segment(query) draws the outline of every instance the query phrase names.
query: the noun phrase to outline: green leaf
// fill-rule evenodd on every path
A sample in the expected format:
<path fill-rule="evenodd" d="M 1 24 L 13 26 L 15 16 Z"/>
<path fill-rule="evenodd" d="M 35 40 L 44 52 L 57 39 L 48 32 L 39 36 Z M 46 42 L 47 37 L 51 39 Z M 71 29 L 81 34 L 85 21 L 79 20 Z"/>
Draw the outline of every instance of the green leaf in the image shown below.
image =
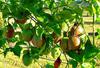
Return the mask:
<path fill-rule="evenodd" d="M 0 47 L 1 47 L 6 43 L 6 39 L 4 38 L 0 38 Z"/>
<path fill-rule="evenodd" d="M 15 43 L 17 44 L 13 47 L 15 48 L 12 48 L 12 50 L 15 55 L 20 57 L 21 51 L 22 49 L 18 43 Z"/>
<path fill-rule="evenodd" d="M 1 38 L 3 34 L 3 30 L 0 29 L 0 38 Z"/>
<path fill-rule="evenodd" d="M 99 54 L 95 57 L 98 57 L 96 58 L 100 60 L 100 51 Z"/>
<path fill-rule="evenodd" d="M 100 18 L 96 18 L 96 21 L 99 22 L 100 22 Z"/>
<path fill-rule="evenodd" d="M 28 45 L 23 41 L 19 41 L 15 44 L 19 46 L 24 45 Z"/>
<path fill-rule="evenodd" d="M 72 64 L 72 68 L 77 68 L 78 62 L 72 59 L 71 60 L 70 59 L 68 63 L 71 64 Z"/>
<path fill-rule="evenodd" d="M 84 63 L 82 63 L 82 68 L 93 68 L 91 64 L 92 63 L 86 62 Z"/>
<path fill-rule="evenodd" d="M 85 45 L 84 55 L 83 58 L 84 56 L 84 61 L 88 61 L 86 60 L 90 61 L 89 60 L 94 58 L 100 51 L 99 50 L 96 46 L 92 45 L 90 39 L 88 39 Z"/>
<path fill-rule="evenodd" d="M 13 25 L 14 29 L 18 28 L 18 24 L 17 23 L 13 23 Z"/>
<path fill-rule="evenodd" d="M 32 58 L 37 59 L 38 59 L 40 54 L 39 53 L 40 49 L 35 47 L 31 47 L 31 54 Z"/>
<path fill-rule="evenodd" d="M 98 32 L 97 38 L 100 39 L 100 29 L 97 29 L 97 34 Z"/>
<path fill-rule="evenodd" d="M 94 14 L 96 14 L 96 10 L 94 6 L 95 5 L 92 5 L 92 9 Z"/>
<path fill-rule="evenodd" d="M 46 64 L 46 68 L 54 68 L 54 66 L 50 64 Z"/>
<path fill-rule="evenodd" d="M 23 30 L 22 33 L 21 37 L 19 38 L 25 41 L 30 41 L 32 39 L 33 35 L 33 34 L 32 30 Z"/>
<path fill-rule="evenodd" d="M 54 59 L 55 58 L 57 51 L 55 48 L 52 48 L 51 51 L 51 55 Z"/>
<path fill-rule="evenodd" d="M 18 41 L 18 38 L 13 37 L 9 39 L 9 42 L 14 42 Z"/>
<path fill-rule="evenodd" d="M 78 54 L 74 51 L 69 51 L 67 54 L 72 58 L 78 62 L 83 62 L 83 53 L 79 54 Z"/>
<path fill-rule="evenodd" d="M 32 62 L 33 59 L 32 58 L 29 53 L 27 53 L 23 55 L 22 60 L 24 64 L 24 65 L 29 66 Z"/>
<path fill-rule="evenodd" d="M 10 50 L 10 48 L 6 48 L 3 53 L 4 53 L 4 57 L 6 57 L 7 54 Z"/>
<path fill-rule="evenodd" d="M 36 34 L 39 39 L 42 38 L 42 34 L 44 33 L 44 29 L 42 27 L 38 27 L 36 30 Z"/>
<path fill-rule="evenodd" d="M 100 36 L 100 29 L 98 27 L 97 31 L 99 34 Z"/>
<path fill-rule="evenodd" d="M 64 21 L 61 26 L 62 30 L 66 32 L 68 29 L 68 27 L 66 23 Z"/>
<path fill-rule="evenodd" d="M 5 18 L 7 18 L 10 14 L 9 8 L 8 5 L 4 4 L 3 5 L 4 7 L 2 11 L 4 19 Z"/>
<path fill-rule="evenodd" d="M 61 29 L 58 24 L 51 26 L 56 34 L 60 35 L 61 33 Z"/>

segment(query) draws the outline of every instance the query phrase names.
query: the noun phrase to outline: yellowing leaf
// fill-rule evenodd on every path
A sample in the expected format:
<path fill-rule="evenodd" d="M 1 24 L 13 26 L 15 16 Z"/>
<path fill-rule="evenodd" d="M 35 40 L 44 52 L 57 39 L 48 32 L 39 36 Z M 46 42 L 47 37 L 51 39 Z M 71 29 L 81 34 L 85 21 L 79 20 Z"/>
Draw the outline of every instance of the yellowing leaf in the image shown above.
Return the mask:
<path fill-rule="evenodd" d="M 68 28 L 66 23 L 64 21 L 62 24 L 62 29 L 63 31 L 67 31 Z"/>
<path fill-rule="evenodd" d="M 94 14 L 96 14 L 96 10 L 94 6 L 93 5 L 92 3 L 92 9 Z"/>

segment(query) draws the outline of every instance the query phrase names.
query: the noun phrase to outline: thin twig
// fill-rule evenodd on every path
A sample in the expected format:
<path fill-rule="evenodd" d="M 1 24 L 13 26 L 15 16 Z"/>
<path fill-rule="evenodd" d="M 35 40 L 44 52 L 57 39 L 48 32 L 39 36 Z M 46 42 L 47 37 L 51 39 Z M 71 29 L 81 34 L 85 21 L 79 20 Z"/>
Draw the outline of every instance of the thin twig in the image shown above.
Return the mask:
<path fill-rule="evenodd" d="M 66 55 L 66 53 L 63 53 L 67 62 L 67 64 L 65 68 L 69 68 L 68 59 Z"/>

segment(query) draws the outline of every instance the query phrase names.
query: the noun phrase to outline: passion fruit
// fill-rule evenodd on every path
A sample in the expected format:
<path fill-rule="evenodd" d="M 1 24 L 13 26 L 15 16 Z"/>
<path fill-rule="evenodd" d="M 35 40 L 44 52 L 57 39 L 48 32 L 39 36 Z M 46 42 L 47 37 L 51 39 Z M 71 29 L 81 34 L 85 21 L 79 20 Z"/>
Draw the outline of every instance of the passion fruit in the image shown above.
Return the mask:
<path fill-rule="evenodd" d="M 34 46 L 38 48 L 42 47 L 43 46 L 45 42 L 45 38 L 42 37 L 41 39 L 35 39 L 33 36 L 33 39 L 31 41 Z"/>
<path fill-rule="evenodd" d="M 79 24 L 74 24 L 71 29 L 71 35 L 78 36 L 84 33 L 84 29 L 83 31 L 82 25 L 81 27 Z"/>
<path fill-rule="evenodd" d="M 80 46 L 80 38 L 76 36 L 71 36 L 73 37 L 69 37 L 68 42 L 68 50 L 78 50 Z"/>

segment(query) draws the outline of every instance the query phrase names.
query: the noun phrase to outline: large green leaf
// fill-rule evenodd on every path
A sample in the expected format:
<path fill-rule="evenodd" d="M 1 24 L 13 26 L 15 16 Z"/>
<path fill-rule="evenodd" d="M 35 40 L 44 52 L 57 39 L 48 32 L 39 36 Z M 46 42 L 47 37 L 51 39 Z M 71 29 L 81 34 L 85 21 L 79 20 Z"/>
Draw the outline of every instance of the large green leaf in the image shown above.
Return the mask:
<path fill-rule="evenodd" d="M 46 64 L 46 68 L 54 68 L 54 66 L 50 64 Z"/>
<path fill-rule="evenodd" d="M 38 59 L 40 55 L 39 52 L 40 52 L 40 48 L 35 47 L 31 47 L 31 55 L 33 59 Z"/>
<path fill-rule="evenodd" d="M 72 68 L 77 68 L 78 62 L 72 59 L 71 60 L 70 59 L 68 63 L 72 65 Z"/>
<path fill-rule="evenodd" d="M 0 46 L 1 48 L 4 44 L 5 46 L 6 40 L 5 38 L 0 38 Z"/>
<path fill-rule="evenodd" d="M 22 48 L 20 47 L 19 43 L 15 43 L 17 44 L 13 47 L 15 48 L 12 48 L 12 50 L 15 55 L 20 57 L 21 52 Z"/>
<path fill-rule="evenodd" d="M 56 25 L 50 26 L 53 28 L 54 32 L 58 34 L 59 36 L 61 33 L 61 29 L 57 23 Z"/>
<path fill-rule="evenodd" d="M 92 45 L 90 39 L 88 39 L 85 45 L 84 56 L 83 55 L 84 61 L 88 61 L 86 60 L 90 61 L 89 60 L 94 58 L 100 51 L 99 50 L 96 46 Z"/>
<path fill-rule="evenodd" d="M 22 60 L 24 64 L 24 65 L 29 66 L 32 62 L 33 58 L 32 60 L 32 57 L 31 57 L 29 52 L 27 52 L 27 53 L 23 55 Z"/>
<path fill-rule="evenodd" d="M 69 51 L 67 54 L 72 58 L 78 62 L 83 62 L 83 53 L 79 54 L 74 51 Z"/>

